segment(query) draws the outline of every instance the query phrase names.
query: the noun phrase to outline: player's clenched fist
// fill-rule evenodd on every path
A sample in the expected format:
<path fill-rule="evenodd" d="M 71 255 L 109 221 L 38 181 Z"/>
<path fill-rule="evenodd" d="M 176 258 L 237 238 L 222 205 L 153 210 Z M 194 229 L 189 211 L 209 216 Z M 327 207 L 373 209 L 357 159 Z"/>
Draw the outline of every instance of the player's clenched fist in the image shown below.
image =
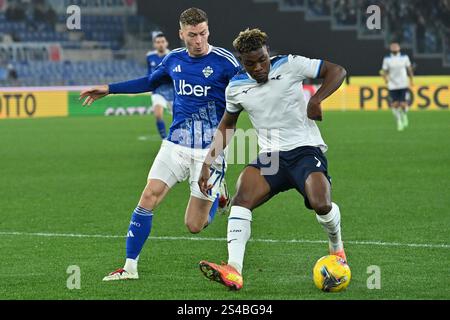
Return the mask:
<path fill-rule="evenodd" d="M 322 121 L 322 113 L 321 102 L 318 100 L 314 99 L 314 97 L 312 97 L 309 102 L 307 106 L 307 115 L 309 119 L 318 121 Z"/>
<path fill-rule="evenodd" d="M 89 107 L 94 101 L 104 97 L 109 94 L 109 87 L 108 85 L 105 85 L 96 87 L 87 90 L 83 90 L 80 94 L 79 100 L 84 99 L 85 97 L 85 99 L 82 105 L 84 106 L 88 105 Z"/>

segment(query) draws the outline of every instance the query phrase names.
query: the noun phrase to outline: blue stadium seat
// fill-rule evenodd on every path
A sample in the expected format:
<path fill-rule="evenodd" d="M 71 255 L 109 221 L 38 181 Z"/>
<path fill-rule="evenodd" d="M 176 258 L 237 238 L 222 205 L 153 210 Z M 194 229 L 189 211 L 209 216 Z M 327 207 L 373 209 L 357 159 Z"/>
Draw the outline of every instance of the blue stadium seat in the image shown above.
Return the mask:
<path fill-rule="evenodd" d="M 37 85 L 89 85 L 123 80 L 143 76 L 146 71 L 144 67 L 135 61 L 127 60 L 120 60 L 116 61 L 80 61 L 76 62 L 72 61 L 54 62 L 29 62 L 15 63 L 14 66 L 16 68 L 21 84 L 26 85 L 32 84 Z"/>

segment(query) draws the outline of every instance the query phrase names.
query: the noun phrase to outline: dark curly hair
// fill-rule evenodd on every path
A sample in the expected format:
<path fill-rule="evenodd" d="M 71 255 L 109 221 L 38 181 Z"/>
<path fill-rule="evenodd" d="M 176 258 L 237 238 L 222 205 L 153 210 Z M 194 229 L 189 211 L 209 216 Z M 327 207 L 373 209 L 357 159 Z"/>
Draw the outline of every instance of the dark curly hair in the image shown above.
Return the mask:
<path fill-rule="evenodd" d="M 268 37 L 266 33 L 257 28 L 253 29 L 248 28 L 244 31 L 240 32 L 237 38 L 233 41 L 233 45 L 236 50 L 241 54 L 250 52 L 261 48 L 268 43 L 267 42 Z"/>

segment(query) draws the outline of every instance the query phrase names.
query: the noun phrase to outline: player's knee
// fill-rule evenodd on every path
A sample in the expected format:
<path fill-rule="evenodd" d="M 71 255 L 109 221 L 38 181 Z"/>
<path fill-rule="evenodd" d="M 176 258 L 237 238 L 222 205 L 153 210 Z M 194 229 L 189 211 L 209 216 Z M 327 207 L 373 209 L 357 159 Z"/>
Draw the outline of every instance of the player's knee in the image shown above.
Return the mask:
<path fill-rule="evenodd" d="M 190 233 L 195 234 L 199 233 L 204 229 L 205 225 L 205 223 L 201 223 L 198 221 L 194 221 L 188 220 L 190 221 L 186 221 L 185 224 L 187 228 Z"/>
<path fill-rule="evenodd" d="M 314 211 L 319 215 L 325 215 L 329 213 L 331 211 L 332 207 L 331 202 L 323 200 L 314 200 L 309 202 Z"/>
<path fill-rule="evenodd" d="M 308 200 L 311 207 L 317 214 L 322 216 L 326 214 L 331 211 L 331 201 L 327 200 L 326 197 L 309 197 Z"/>
<path fill-rule="evenodd" d="M 231 201 L 231 206 L 238 206 L 246 208 L 252 210 L 254 205 L 254 202 L 252 198 L 247 194 L 238 192 L 233 198 Z"/>

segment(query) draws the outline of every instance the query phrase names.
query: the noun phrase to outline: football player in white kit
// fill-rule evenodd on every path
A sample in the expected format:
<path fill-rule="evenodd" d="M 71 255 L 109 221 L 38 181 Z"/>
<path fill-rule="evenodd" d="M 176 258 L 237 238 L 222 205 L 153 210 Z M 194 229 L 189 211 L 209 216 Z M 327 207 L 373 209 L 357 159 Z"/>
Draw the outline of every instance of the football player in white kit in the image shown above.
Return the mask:
<path fill-rule="evenodd" d="M 391 54 L 383 59 L 382 69 L 381 73 L 388 87 L 392 111 L 397 121 L 397 131 L 403 131 L 408 125 L 406 94 L 410 85 L 413 86 L 413 70 L 408 55 L 401 54 L 400 50 L 401 50 L 400 46 L 397 42 L 393 42 L 390 46 Z"/>
<path fill-rule="evenodd" d="M 327 168 L 327 160 L 324 154 L 327 147 L 315 122 L 322 120 L 321 102 L 339 88 L 346 76 L 346 71 L 343 67 L 326 61 L 313 59 L 295 55 L 278 56 L 270 58 L 266 43 L 267 35 L 258 29 L 247 29 L 239 34 L 233 44 L 240 56 L 241 63 L 245 69 L 231 80 L 226 91 L 226 112 L 220 123 L 203 166 L 199 180 L 199 188 L 206 194 L 209 189 L 210 167 L 216 157 L 220 155 L 230 141 L 241 110 L 247 111 L 253 126 L 257 132 L 260 152 L 257 158 L 243 170 L 239 178 L 228 221 L 228 263 L 220 265 L 206 261 L 200 261 L 200 268 L 205 276 L 232 289 L 239 290 L 243 285 L 242 270 L 246 243 L 249 239 L 251 231 L 252 211 L 278 193 L 295 188 L 304 198 L 306 207 L 315 211 L 318 222 L 324 227 L 329 239 L 329 253 L 340 257 L 346 261 L 341 235 L 339 207 L 331 200 L 331 182 Z M 307 105 L 303 92 L 302 81 L 307 78 L 323 78 L 323 84 Z"/>

